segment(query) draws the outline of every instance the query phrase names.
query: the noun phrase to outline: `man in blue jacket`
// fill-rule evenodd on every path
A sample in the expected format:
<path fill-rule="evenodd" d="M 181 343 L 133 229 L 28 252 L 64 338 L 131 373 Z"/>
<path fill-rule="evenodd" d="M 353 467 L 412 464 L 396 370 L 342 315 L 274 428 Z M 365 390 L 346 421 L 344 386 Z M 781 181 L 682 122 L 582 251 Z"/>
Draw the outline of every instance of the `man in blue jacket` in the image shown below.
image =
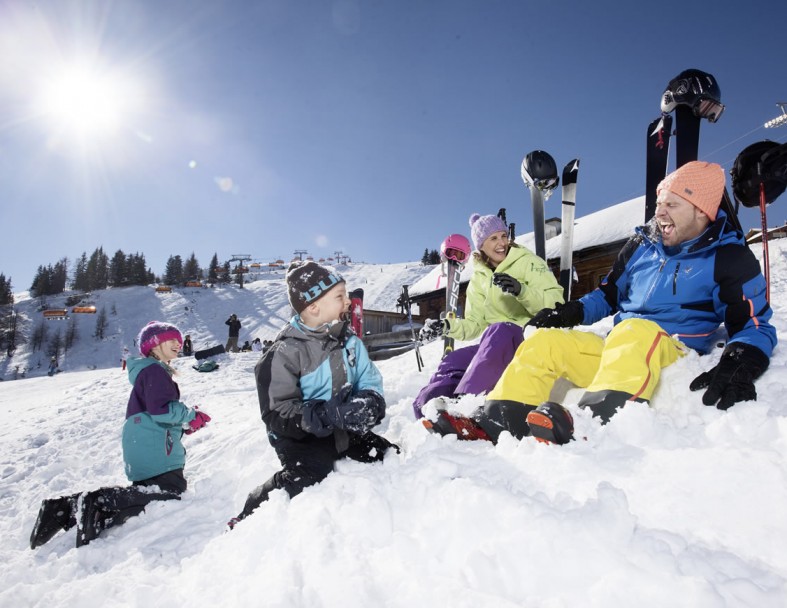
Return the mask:
<path fill-rule="evenodd" d="M 705 354 L 719 341 L 728 340 L 718 365 L 693 380 L 691 390 L 705 389 L 702 403 L 725 410 L 740 401 L 757 399 L 754 381 L 766 370 L 778 337 L 769 321 L 773 313 L 766 298 L 766 286 L 759 263 L 719 206 L 726 185 L 723 169 L 718 165 L 694 160 L 667 176 L 659 185 L 656 217 L 646 226 L 640 227 L 621 251 L 613 267 L 596 290 L 575 301 L 540 311 L 528 324 L 540 328 L 523 343 L 474 420 L 494 442 L 504 429 L 519 437 L 532 433 L 537 439 L 565 444 L 574 432 L 571 416 L 562 406 L 546 401 L 556 379 L 562 377 L 587 390 L 578 403 L 606 423 L 619 407 L 631 401 L 648 402 L 653 395 L 662 369 L 678 360 L 689 348 Z M 589 332 L 559 329 L 594 323 L 612 314 L 616 325 L 605 338 Z M 497 411 L 513 412 L 512 403 L 519 404 L 518 416 L 494 416 Z"/>

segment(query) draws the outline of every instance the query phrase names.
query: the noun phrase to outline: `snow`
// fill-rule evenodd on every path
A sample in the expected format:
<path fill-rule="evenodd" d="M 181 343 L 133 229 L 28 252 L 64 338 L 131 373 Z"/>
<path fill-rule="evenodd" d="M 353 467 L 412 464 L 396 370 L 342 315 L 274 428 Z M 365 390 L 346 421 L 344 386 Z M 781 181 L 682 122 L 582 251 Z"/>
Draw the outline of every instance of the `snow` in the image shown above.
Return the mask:
<path fill-rule="evenodd" d="M 213 417 L 208 427 L 186 438 L 188 491 L 181 500 L 151 504 L 146 512 L 77 551 L 72 529 L 37 550 L 29 550 L 30 534 L 41 499 L 112 484 L 124 485 L 120 435 L 130 384 L 119 366 L 122 347 L 151 319 L 169 320 L 191 334 L 197 349 L 226 341 L 225 319 L 234 311 L 243 323 L 241 339 L 272 338 L 289 315 L 282 272 L 238 288 L 177 290 L 157 295 L 151 287 L 119 289 L 93 294 L 96 305 L 108 307 L 109 337 L 97 343 L 90 335 L 95 315 L 80 316 L 80 341 L 60 363 L 64 372 L 49 378 L 24 346 L 12 360 L 29 368 L 26 379 L 10 381 L 14 366 L 3 357 L 0 366 L 0 474 L 0 606 L 244 606 L 600 606 L 738 606 L 779 607 L 787 605 L 787 402 L 787 354 L 778 346 L 768 371 L 757 383 L 759 401 L 736 405 L 726 413 L 702 405 L 700 394 L 687 390 L 691 379 L 717 362 L 719 354 L 687 357 L 666 370 L 651 406 L 631 404 L 603 428 L 576 407 L 575 390 L 564 400 L 574 414 L 579 440 L 565 446 L 549 446 L 504 435 L 497 446 L 430 435 L 412 415 L 411 401 L 439 363 L 439 343 L 423 348 L 426 369 L 418 374 L 413 352 L 380 362 L 389 408 L 377 431 L 403 448 L 376 465 L 342 461 L 325 481 L 292 500 L 280 491 L 232 532 L 225 532 L 226 521 L 240 510 L 248 493 L 280 467 L 260 419 L 253 374 L 258 353 L 222 354 L 216 372 L 202 374 L 191 369 L 193 358 L 176 360 L 183 402 L 201 407 Z M 413 283 L 432 269 L 410 264 L 339 267 L 351 288 L 364 287 L 368 307 L 393 310 L 402 283 Z M 771 242 L 772 295 L 780 341 L 784 344 L 787 282 L 787 239 Z M 470 413 L 484 398 L 466 396 L 455 406 Z M 16 307 L 25 318 L 40 315 L 28 298 Z M 607 320 L 588 329 L 601 332 L 610 328 Z"/>

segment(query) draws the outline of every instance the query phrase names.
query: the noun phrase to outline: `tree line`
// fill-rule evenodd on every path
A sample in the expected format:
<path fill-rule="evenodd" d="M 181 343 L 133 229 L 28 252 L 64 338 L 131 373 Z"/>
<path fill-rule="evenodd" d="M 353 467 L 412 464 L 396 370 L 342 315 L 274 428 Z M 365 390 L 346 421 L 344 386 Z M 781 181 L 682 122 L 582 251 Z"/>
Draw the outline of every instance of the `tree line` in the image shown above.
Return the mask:
<path fill-rule="evenodd" d="M 436 249 L 430 250 L 426 248 L 423 255 L 421 259 L 421 265 L 430 265 L 439 264 L 441 261 L 441 257 L 439 252 Z"/>
<path fill-rule="evenodd" d="M 194 253 L 184 260 L 180 255 L 173 255 L 168 258 L 163 275 L 157 277 L 147 265 L 144 254 L 138 253 L 127 254 L 121 250 L 116 251 L 111 260 L 101 247 L 97 247 L 89 257 L 85 251 L 77 260 L 69 274 L 69 260 L 65 257 L 53 264 L 39 266 L 30 287 L 31 294 L 35 297 L 60 294 L 69 288 L 79 291 L 87 292 L 114 287 L 145 285 L 157 282 L 170 286 L 181 286 L 190 281 L 204 281 L 221 284 L 239 279 L 237 275 L 238 268 L 232 268 L 229 260 L 221 264 L 215 252 L 207 269 L 201 267 Z M 13 294 L 10 280 L 0 273 L 0 304 L 13 304 Z"/>

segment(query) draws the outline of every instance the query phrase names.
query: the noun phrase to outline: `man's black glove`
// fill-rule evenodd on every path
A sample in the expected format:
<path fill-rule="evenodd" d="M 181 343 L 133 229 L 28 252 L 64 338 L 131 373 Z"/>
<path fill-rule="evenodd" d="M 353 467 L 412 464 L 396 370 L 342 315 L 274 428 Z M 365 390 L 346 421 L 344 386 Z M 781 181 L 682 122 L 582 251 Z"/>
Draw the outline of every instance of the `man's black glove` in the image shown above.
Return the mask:
<path fill-rule="evenodd" d="M 492 282 L 504 292 L 517 297 L 521 292 L 522 287 L 520 282 L 508 274 L 502 273 L 493 274 Z"/>
<path fill-rule="evenodd" d="M 419 340 L 423 342 L 427 342 L 443 336 L 448 331 L 449 326 L 447 321 L 440 319 L 425 319 L 424 326 L 419 333 Z"/>
<path fill-rule="evenodd" d="M 726 346 L 719 362 L 714 368 L 701 374 L 690 383 L 690 390 L 694 391 L 708 388 L 701 398 L 704 404 L 710 406 L 714 405 L 721 410 L 727 410 L 739 401 L 756 400 L 756 391 L 753 382 L 768 368 L 769 358 L 758 348 L 745 343 L 733 342 Z"/>
<path fill-rule="evenodd" d="M 346 384 L 334 397 L 327 401 L 313 400 L 304 403 L 301 426 L 303 430 L 319 437 L 329 436 L 336 429 L 357 433 L 365 433 L 375 426 L 385 414 L 385 402 L 381 395 L 374 391 L 368 390 L 359 391 L 358 395 L 352 396 L 352 388 L 351 384 Z"/>
<path fill-rule="evenodd" d="M 547 308 L 543 309 L 536 314 L 526 325 L 540 328 L 568 328 L 573 327 L 582 323 L 584 318 L 584 306 L 580 301 L 576 300 L 563 304 L 556 304 L 555 309 Z"/>

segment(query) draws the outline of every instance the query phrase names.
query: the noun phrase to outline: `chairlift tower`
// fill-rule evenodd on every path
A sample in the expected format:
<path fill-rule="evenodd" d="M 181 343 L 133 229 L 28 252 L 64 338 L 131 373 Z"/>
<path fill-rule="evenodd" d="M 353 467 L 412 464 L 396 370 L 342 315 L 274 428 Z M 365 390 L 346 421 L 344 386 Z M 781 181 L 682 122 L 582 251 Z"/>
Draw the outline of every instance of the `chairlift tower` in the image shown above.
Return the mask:
<path fill-rule="evenodd" d="M 787 102 L 777 102 L 776 105 L 782 110 L 782 114 L 776 118 L 769 121 L 764 124 L 764 128 L 774 128 L 782 126 L 787 125 L 787 110 L 785 110 L 785 106 L 787 106 Z"/>
<path fill-rule="evenodd" d="M 237 262 L 239 266 L 236 266 L 236 274 L 240 276 L 238 280 L 240 289 L 243 289 L 243 273 L 248 270 L 242 263 L 247 262 L 252 259 L 250 254 L 233 254 L 229 261 L 230 263 Z"/>
<path fill-rule="evenodd" d="M 298 256 L 299 260 L 303 262 L 303 257 L 304 255 L 308 255 L 308 251 L 306 250 L 300 250 L 300 249 L 294 251 L 294 256 Z"/>

